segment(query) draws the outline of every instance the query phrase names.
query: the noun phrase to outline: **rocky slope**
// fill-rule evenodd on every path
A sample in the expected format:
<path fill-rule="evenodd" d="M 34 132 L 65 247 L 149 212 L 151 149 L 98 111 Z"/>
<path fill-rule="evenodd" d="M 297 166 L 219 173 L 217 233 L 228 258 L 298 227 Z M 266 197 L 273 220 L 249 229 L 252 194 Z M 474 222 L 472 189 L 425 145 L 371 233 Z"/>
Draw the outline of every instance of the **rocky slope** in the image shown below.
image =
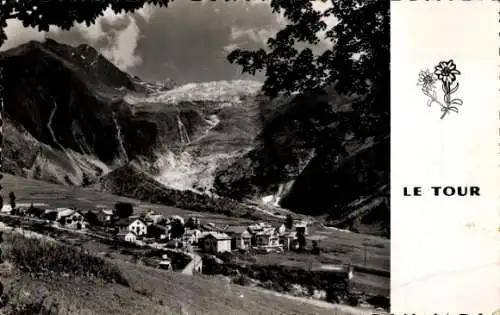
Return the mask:
<path fill-rule="evenodd" d="M 160 195 L 164 203 L 190 208 L 190 201 L 201 198 L 206 200 L 227 199 L 225 211 L 232 211 L 234 201 L 271 202 L 304 214 L 319 215 L 328 214 L 327 219 L 339 226 L 357 228 L 361 215 L 350 217 L 351 212 L 360 214 L 359 208 L 363 205 L 363 217 L 371 213 L 370 202 L 387 195 L 387 190 L 380 189 L 389 182 L 389 138 L 383 141 L 345 137 L 346 152 L 342 152 L 333 140 L 346 133 L 339 130 L 337 123 L 343 112 L 350 111 L 351 100 L 339 97 L 332 91 L 323 96 L 290 96 L 271 101 L 259 94 L 261 84 L 254 81 L 225 81 L 178 85 L 172 82 L 148 83 L 122 72 L 91 47 L 84 45 L 72 47 L 49 40 L 43 43 L 31 42 L 2 53 L 4 61 L 6 125 L 5 154 L 7 171 L 14 174 L 69 185 L 92 185 L 95 189 L 128 195 L 138 193 L 137 198 Z M 130 172 L 134 175 L 132 182 L 142 187 L 140 192 L 122 182 Z M 148 184 L 140 185 L 137 181 L 142 178 Z"/>

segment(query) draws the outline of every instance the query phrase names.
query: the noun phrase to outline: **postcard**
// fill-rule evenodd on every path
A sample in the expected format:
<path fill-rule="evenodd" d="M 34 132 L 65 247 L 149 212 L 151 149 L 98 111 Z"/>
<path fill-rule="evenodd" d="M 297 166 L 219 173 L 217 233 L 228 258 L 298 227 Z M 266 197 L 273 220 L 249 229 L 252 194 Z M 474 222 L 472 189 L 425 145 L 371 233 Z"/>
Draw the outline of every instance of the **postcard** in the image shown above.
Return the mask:
<path fill-rule="evenodd" d="M 391 257 L 391 313 L 440 314 L 491 314 L 500 307 L 500 203 L 500 153 L 500 115 L 500 40 L 499 3 L 494 1 L 391 1 Z"/>

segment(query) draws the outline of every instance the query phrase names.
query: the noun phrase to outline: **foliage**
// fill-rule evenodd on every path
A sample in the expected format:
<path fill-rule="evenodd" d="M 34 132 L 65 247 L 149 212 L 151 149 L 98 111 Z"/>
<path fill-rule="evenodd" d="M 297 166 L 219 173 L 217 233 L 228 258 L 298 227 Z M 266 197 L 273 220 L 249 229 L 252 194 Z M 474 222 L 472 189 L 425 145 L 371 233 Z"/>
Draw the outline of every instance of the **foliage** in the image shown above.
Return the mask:
<path fill-rule="evenodd" d="M 177 219 L 175 219 L 171 221 L 171 231 L 170 229 L 171 237 L 174 238 L 180 238 L 184 235 L 185 231 L 185 227 L 183 223 L 179 220 Z"/>
<path fill-rule="evenodd" d="M 233 279 L 233 283 L 239 285 L 243 286 L 247 286 L 251 284 L 251 281 L 249 277 L 243 274 L 241 274 L 241 275 Z"/>
<path fill-rule="evenodd" d="M 171 0 L 150 0 L 122 1 L 116 0 L 90 1 L 44 1 L 40 0 L 24 1 L 16 1 L 8 0 L 1 3 L 0 8 L 0 47 L 7 38 L 5 33 L 6 21 L 9 19 L 16 19 L 22 22 L 24 27 L 29 27 L 38 28 L 39 31 L 48 31 L 50 26 L 56 26 L 68 31 L 76 23 L 84 23 L 89 26 L 95 23 L 97 18 L 103 15 L 106 9 L 111 8 L 115 13 L 132 12 L 142 8 L 146 4 L 150 4 L 158 6 L 167 7 Z"/>
<path fill-rule="evenodd" d="M 45 213 L 42 217 L 47 220 L 54 221 L 57 219 L 57 212 L 53 211 Z"/>
<path fill-rule="evenodd" d="M 85 214 L 85 218 L 89 223 L 92 226 L 101 226 L 102 224 L 102 223 L 98 218 L 97 214 L 95 212 L 91 211 L 87 211 Z"/>
<path fill-rule="evenodd" d="M 312 253 L 315 255 L 320 255 L 321 251 L 319 246 L 317 242 L 318 241 L 312 241 Z"/>
<path fill-rule="evenodd" d="M 289 230 L 293 228 L 293 219 L 291 215 L 289 214 L 287 214 L 285 221 L 285 225 L 288 230 L 289 228 Z"/>
<path fill-rule="evenodd" d="M 119 202 L 115 204 L 115 207 L 116 215 L 121 218 L 126 218 L 130 217 L 133 213 L 133 206 L 131 203 L 125 202 Z"/>
<path fill-rule="evenodd" d="M 267 49 L 260 49 L 256 51 L 242 51 L 238 49 L 229 54 L 228 60 L 241 66 L 244 73 L 254 74 L 259 71 L 265 71 L 266 78 L 263 88 L 264 93 L 272 99 L 282 94 L 289 95 L 296 93 L 323 95 L 332 85 L 341 95 L 360 98 L 353 107 L 353 113 L 345 113 L 338 119 L 342 124 L 337 128 L 337 132 L 353 132 L 359 136 L 383 136 L 389 133 L 389 42 L 389 1 L 379 0 L 341 0 L 329 1 L 330 7 L 322 13 L 314 9 L 311 0 L 271 0 L 271 6 L 276 13 L 283 13 L 289 23 L 273 37 L 267 41 Z M 298 50 L 298 43 L 308 46 L 317 45 L 321 42 L 320 33 L 324 33 L 324 41 L 330 46 L 324 52 L 315 54 L 309 46 Z M 329 28 L 323 20 L 335 17 L 339 22 Z M 338 134 L 337 139 L 343 139 L 342 134 Z"/>
<path fill-rule="evenodd" d="M 94 256 L 81 249 L 70 246 L 35 238 L 27 238 L 18 234 L 10 234 L 4 252 L 4 257 L 9 261 L 17 265 L 22 270 L 38 276 L 49 276 L 53 274 L 61 276 L 64 274 L 68 274 L 72 276 L 87 276 L 99 278 L 109 282 L 113 282 L 128 286 L 128 282 L 117 266 L 100 257 Z"/>
<path fill-rule="evenodd" d="M 15 199 L 16 201 L 16 197 L 14 193 L 15 192 L 10 192 L 9 194 L 10 204 L 12 209 L 15 209 L 16 208 L 16 204 Z"/>
<path fill-rule="evenodd" d="M 306 244 L 307 243 L 305 235 L 302 233 L 297 233 L 297 240 L 299 248 L 297 248 L 301 251 L 305 250 Z"/>

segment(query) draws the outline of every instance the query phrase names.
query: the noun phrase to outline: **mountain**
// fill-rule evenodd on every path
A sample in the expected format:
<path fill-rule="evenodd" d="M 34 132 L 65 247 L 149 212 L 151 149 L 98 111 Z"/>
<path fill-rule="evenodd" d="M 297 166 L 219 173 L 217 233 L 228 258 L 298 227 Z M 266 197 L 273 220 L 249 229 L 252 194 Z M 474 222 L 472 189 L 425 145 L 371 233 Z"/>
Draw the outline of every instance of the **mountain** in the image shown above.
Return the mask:
<path fill-rule="evenodd" d="M 122 72 L 89 45 L 69 46 L 48 40 L 43 43 L 32 41 L 2 53 L 4 71 L 6 124 L 5 129 L 5 166 L 8 173 L 68 185 L 89 185 L 94 189 L 141 199 L 148 198 L 182 207 L 193 207 L 193 200 L 230 212 L 249 201 L 252 205 L 267 203 L 309 215 L 319 216 L 327 222 L 352 229 L 375 226 L 376 234 L 387 235 L 387 210 L 380 210 L 380 198 L 386 197 L 389 180 L 389 139 L 359 139 L 340 130 L 338 123 L 344 113 L 350 112 L 354 100 L 338 96 L 333 89 L 324 95 L 295 95 L 269 100 L 260 93 L 261 83 L 254 81 L 220 81 L 179 85 L 171 81 L 152 83 Z M 384 214 L 371 219 L 372 208 Z"/>

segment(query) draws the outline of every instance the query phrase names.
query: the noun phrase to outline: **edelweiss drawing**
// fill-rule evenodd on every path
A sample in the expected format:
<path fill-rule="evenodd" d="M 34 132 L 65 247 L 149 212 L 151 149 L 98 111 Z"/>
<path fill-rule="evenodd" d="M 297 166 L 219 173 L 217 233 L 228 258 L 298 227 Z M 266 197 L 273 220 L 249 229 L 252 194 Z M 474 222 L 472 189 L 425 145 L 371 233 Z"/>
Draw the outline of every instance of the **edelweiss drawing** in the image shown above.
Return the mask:
<path fill-rule="evenodd" d="M 458 113 L 458 108 L 456 105 L 461 106 L 464 102 L 458 98 L 451 98 L 451 94 L 455 93 L 459 89 L 459 84 L 456 80 L 456 76 L 461 74 L 457 68 L 453 60 L 441 61 L 438 65 L 434 67 L 434 72 L 432 73 L 429 69 L 420 71 L 417 85 L 422 87 L 422 91 L 429 99 L 427 103 L 429 107 L 434 103 L 440 105 L 442 113 L 440 118 L 443 119 L 448 113 L 453 112 Z M 441 81 L 441 86 L 444 94 L 442 100 L 438 99 L 438 95 L 435 84 Z"/>

